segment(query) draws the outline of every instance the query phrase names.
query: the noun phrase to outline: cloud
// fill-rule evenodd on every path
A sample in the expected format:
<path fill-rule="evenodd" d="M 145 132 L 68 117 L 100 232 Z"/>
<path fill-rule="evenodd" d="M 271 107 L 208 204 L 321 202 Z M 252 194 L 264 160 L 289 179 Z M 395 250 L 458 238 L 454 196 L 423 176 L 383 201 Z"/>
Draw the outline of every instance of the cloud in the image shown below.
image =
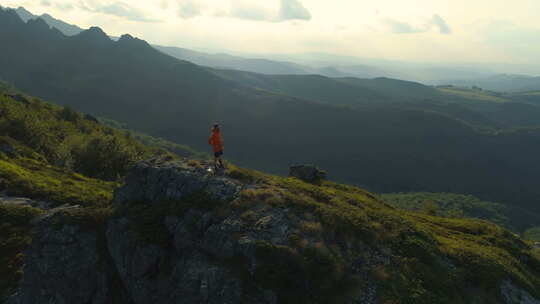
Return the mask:
<path fill-rule="evenodd" d="M 431 24 L 434 26 L 438 28 L 440 33 L 443 34 L 451 34 L 452 32 L 451 28 L 449 26 L 445 20 L 440 16 L 437 14 L 436 14 L 432 17 Z"/>
<path fill-rule="evenodd" d="M 248 20 L 274 22 L 279 22 L 291 20 L 310 20 L 311 16 L 310 12 L 297 0 L 281 0 L 279 11 L 274 11 L 254 3 L 255 2 L 244 0 L 233 0 L 231 3 L 231 8 L 228 15 L 221 13 L 220 16 L 228 16 L 230 17 Z"/>
<path fill-rule="evenodd" d="M 409 24 L 408 23 L 386 18 L 382 20 L 382 23 L 388 27 L 392 33 L 401 34 L 407 34 L 425 32 L 426 30 L 422 28 L 415 27 Z"/>
<path fill-rule="evenodd" d="M 202 7 L 200 3 L 193 1 L 195 0 L 184 0 L 179 3 L 180 8 L 178 12 L 179 16 L 185 19 L 191 18 L 202 14 Z"/>
<path fill-rule="evenodd" d="M 71 3 L 65 3 L 61 1 L 54 1 L 46 0 L 42 0 L 39 2 L 41 6 L 49 7 L 53 7 L 58 9 L 61 10 L 70 10 L 75 8 L 75 6 Z"/>
<path fill-rule="evenodd" d="M 388 18 L 382 19 L 382 23 L 393 33 L 400 34 L 405 34 L 424 33 L 436 28 L 439 32 L 441 34 L 447 35 L 453 33 L 450 27 L 444 19 L 440 15 L 436 14 L 432 18 L 428 19 L 424 24 L 417 26 L 412 25 L 408 23 Z"/>
<path fill-rule="evenodd" d="M 281 0 L 281 7 L 279 13 L 278 19 L 281 21 L 290 20 L 310 20 L 312 16 L 310 12 L 297 0 Z"/>
<path fill-rule="evenodd" d="M 232 2 L 231 9 L 229 15 L 231 17 L 248 20 L 261 21 L 270 21 L 274 19 L 273 13 L 269 10 L 263 7 L 248 1 L 240 0 L 236 0 Z"/>
<path fill-rule="evenodd" d="M 80 8 L 92 12 L 97 12 L 101 13 L 125 18 L 132 21 L 143 22 L 160 22 L 159 20 L 153 19 L 146 16 L 142 11 L 127 4 L 123 2 L 102 3 L 102 1 L 90 0 L 85 1 L 79 1 L 78 6 Z"/>

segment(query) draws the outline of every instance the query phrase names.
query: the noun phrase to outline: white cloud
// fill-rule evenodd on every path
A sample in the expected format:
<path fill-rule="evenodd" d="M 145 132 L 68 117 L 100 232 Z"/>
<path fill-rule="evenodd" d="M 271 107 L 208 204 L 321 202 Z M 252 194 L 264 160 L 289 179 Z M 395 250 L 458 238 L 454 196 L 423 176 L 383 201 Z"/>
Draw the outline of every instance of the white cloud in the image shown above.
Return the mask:
<path fill-rule="evenodd" d="M 452 32 L 451 28 L 443 18 L 436 13 L 432 18 L 420 25 L 412 25 L 409 23 L 393 19 L 387 18 L 382 19 L 382 23 L 393 33 L 400 34 L 405 34 L 424 33 L 429 31 L 433 29 L 437 29 L 440 34 L 451 34 Z"/>
<path fill-rule="evenodd" d="M 159 22 L 161 21 L 150 17 L 145 14 L 143 10 L 139 9 L 128 4 L 124 2 L 116 2 L 93 0 L 82 0 L 77 3 L 78 7 L 84 10 L 111 15 L 127 19 L 131 21 L 142 22 Z"/>
<path fill-rule="evenodd" d="M 540 62 L 540 20 L 538 16 L 540 0 L 515 0 L 512 5 L 508 5 L 508 0 L 413 0 L 406 1 L 386 0 L 369 1 L 345 0 L 328 1 L 311 0 L 137 0 L 0 0 L 0 5 L 11 7 L 23 6 L 36 15 L 47 13 L 57 18 L 84 28 L 99 26 L 113 36 L 129 33 L 156 44 L 205 49 L 219 52 L 226 49 L 249 53 L 280 53 L 323 52 L 366 57 L 381 57 L 387 59 L 411 61 L 517 62 L 535 64 Z M 504 16 L 508 24 L 495 24 L 495 16 Z"/>
<path fill-rule="evenodd" d="M 232 0 L 230 11 L 228 15 L 231 17 L 248 20 L 261 21 L 270 21 L 274 19 L 273 12 L 269 9 L 252 2 L 253 1 L 237 0 Z"/>
<path fill-rule="evenodd" d="M 311 20 L 311 14 L 302 4 L 299 0 L 281 0 L 280 5 L 278 10 L 263 6 L 252 0 L 231 0 L 230 10 L 227 14 L 222 11 L 215 15 L 222 17 L 229 17 L 247 20 L 257 21 L 278 22 L 293 20 Z"/>
<path fill-rule="evenodd" d="M 184 0 L 179 3 L 179 9 L 178 13 L 180 17 L 187 19 L 197 16 L 201 15 L 202 13 L 203 7 L 200 2 L 199 2 L 192 0 Z"/>
<path fill-rule="evenodd" d="M 282 21 L 289 20 L 311 20 L 311 13 L 297 0 L 281 0 L 281 5 L 278 17 L 278 19 Z"/>
<path fill-rule="evenodd" d="M 431 24 L 435 27 L 437 27 L 440 33 L 443 34 L 451 34 L 452 32 L 451 28 L 449 26 L 445 20 L 437 14 L 436 14 L 432 17 Z"/>

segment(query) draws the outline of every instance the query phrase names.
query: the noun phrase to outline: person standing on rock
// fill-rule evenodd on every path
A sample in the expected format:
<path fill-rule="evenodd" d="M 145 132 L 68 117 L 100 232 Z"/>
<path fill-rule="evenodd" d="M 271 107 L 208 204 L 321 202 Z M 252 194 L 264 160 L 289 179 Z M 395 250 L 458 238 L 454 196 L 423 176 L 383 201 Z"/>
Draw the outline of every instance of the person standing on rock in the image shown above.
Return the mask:
<path fill-rule="evenodd" d="M 219 124 L 214 124 L 213 128 L 212 129 L 212 133 L 208 141 L 209 144 L 213 147 L 214 157 L 214 167 L 216 171 L 220 168 L 223 170 L 224 166 L 222 158 L 224 147 L 223 140 L 220 129 Z"/>

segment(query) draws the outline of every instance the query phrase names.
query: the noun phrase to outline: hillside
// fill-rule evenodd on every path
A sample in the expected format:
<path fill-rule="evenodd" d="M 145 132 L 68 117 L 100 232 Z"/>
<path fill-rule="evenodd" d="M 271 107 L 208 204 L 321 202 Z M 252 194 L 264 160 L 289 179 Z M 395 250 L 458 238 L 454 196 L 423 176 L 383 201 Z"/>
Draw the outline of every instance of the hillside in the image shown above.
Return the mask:
<path fill-rule="evenodd" d="M 380 196 L 383 201 L 397 208 L 421 212 L 442 217 L 461 218 L 465 217 L 483 219 L 497 224 L 517 233 L 522 233 L 530 229 L 532 233 L 540 221 L 540 215 L 529 212 L 523 209 L 499 203 L 483 201 L 473 196 L 469 195 L 446 193 L 432 193 L 421 192 L 417 193 L 393 193 L 383 194 Z M 528 238 L 540 241 L 530 235 Z"/>
<path fill-rule="evenodd" d="M 147 303 L 148 299 L 161 303 L 175 303 L 180 299 L 188 303 L 204 301 L 211 303 L 362 303 L 535 303 L 540 284 L 540 257 L 537 251 L 511 233 L 487 222 L 463 219 L 448 219 L 394 210 L 364 190 L 327 182 L 319 186 L 307 184 L 298 180 L 274 177 L 233 167 L 221 178 L 205 175 L 205 164 L 156 160 L 141 163 L 129 173 L 125 186 L 116 191 L 112 211 L 78 208 L 62 208 L 38 221 L 30 251 L 43 254 L 27 256 L 23 280 L 17 294 L 8 303 L 41 303 L 52 296 L 68 301 L 102 303 L 111 298 L 117 303 Z M 32 214 L 22 213 L 20 220 L 33 218 Z M 146 173 L 151 171 L 154 179 L 148 180 Z M 44 264 L 48 265 L 44 272 L 39 271 Z M 77 250 L 84 245 L 85 251 Z"/>
<path fill-rule="evenodd" d="M 540 89 L 540 77 L 538 77 L 523 75 L 500 74 L 487 77 L 482 77 L 477 79 L 448 81 L 452 84 L 464 86 L 475 86 L 499 92 L 522 92 L 538 90 Z"/>
<path fill-rule="evenodd" d="M 22 274 L 20 270 L 24 249 L 31 241 L 29 221 L 35 217 L 43 214 L 44 210 L 64 206 L 81 206 L 85 208 L 108 208 L 114 190 L 122 181 L 129 167 L 141 160 L 156 155 L 172 155 L 164 149 L 169 149 L 185 156 L 198 156 L 190 149 L 182 146 L 174 145 L 144 135 L 144 140 L 150 144 L 145 145 L 137 141 L 130 133 L 101 125 L 95 117 L 63 107 L 46 103 L 36 98 L 25 95 L 0 81 L 0 278 L 0 303 L 7 292 L 11 292 Z"/>
<path fill-rule="evenodd" d="M 291 63 L 289 62 L 275 61 L 258 58 L 246 58 L 224 54 L 210 54 L 176 47 L 156 46 L 153 47 L 164 53 L 177 58 L 181 60 L 185 60 L 203 66 L 218 68 L 232 69 L 265 74 L 308 74 L 311 69 L 309 67 Z"/>
<path fill-rule="evenodd" d="M 242 165 L 285 175 L 287 164 L 299 162 L 313 162 L 331 171 L 334 180 L 363 186 L 377 192 L 429 191 L 473 194 L 484 200 L 513 204 L 529 210 L 539 211 L 538 202 L 540 190 L 535 186 L 540 170 L 537 160 L 540 132 L 532 126 L 528 129 L 507 129 L 515 126 L 499 121 L 474 107 L 489 107 L 480 102 L 458 103 L 444 103 L 438 100 L 385 102 L 390 88 L 395 87 L 398 95 L 411 89 L 423 95 L 437 90 L 417 84 L 386 79 L 370 80 L 363 87 L 345 80 L 311 76 L 294 80 L 294 76 L 286 76 L 287 81 L 280 84 L 299 94 L 320 93 L 324 98 L 290 97 L 291 92 L 276 92 L 254 87 L 250 83 L 219 75 L 213 70 L 167 56 L 154 49 L 144 41 L 125 35 L 113 42 L 97 27 L 68 38 L 39 19 L 25 23 L 13 12 L 0 11 L 0 40 L 12 42 L 0 48 L 0 77 L 31 94 L 66 105 L 98 117 L 107 117 L 125 124 L 131 129 L 206 151 L 209 126 L 216 121 L 222 123 L 227 144 L 226 157 Z M 356 96 L 371 105 L 355 107 L 341 104 Z M 334 90 L 314 90 L 334 86 Z M 263 76 L 242 73 L 258 79 Z M 499 108 L 491 113 L 505 113 Z M 341 101 L 333 98 L 342 93 Z"/>
<path fill-rule="evenodd" d="M 416 212 L 395 209 L 363 189 L 327 181 L 312 185 L 297 179 L 274 176 L 229 165 L 223 177 L 208 174 L 206 161 L 180 159 L 174 155 L 139 143 L 126 133 L 101 125 L 92 117 L 23 95 L 3 92 L 0 98 L 0 192 L 0 216 L 2 223 L 0 234 L 0 299 L 5 298 L 8 304 L 46 303 L 51 298 L 61 299 L 67 303 L 148 303 L 148 299 L 161 303 L 175 303 L 180 299 L 189 303 L 316 303 L 502 303 L 535 303 L 540 285 L 540 253 L 528 243 L 502 228 L 485 221 L 461 218 L 443 218 Z M 153 156 L 152 160 L 138 161 Z"/>

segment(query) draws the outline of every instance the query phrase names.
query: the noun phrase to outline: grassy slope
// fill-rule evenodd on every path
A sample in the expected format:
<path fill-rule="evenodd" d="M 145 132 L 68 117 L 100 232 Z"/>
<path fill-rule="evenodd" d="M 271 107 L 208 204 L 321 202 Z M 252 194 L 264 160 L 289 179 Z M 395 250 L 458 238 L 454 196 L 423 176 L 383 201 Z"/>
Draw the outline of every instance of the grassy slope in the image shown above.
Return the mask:
<path fill-rule="evenodd" d="M 470 299 L 465 299 L 462 290 L 473 288 L 479 292 L 469 292 L 487 303 L 498 297 L 497 283 L 507 277 L 537 296 L 540 289 L 540 261 L 529 245 L 508 231 L 487 222 L 478 220 L 441 218 L 392 208 L 368 192 L 359 188 L 327 182 L 319 186 L 307 184 L 294 179 L 272 176 L 231 166 L 227 174 L 232 178 L 258 184 L 259 188 L 242 191 L 242 199 L 229 206 L 217 206 L 248 212 L 254 204 L 263 204 L 272 208 L 290 208 L 290 215 L 298 225 L 289 245 L 278 247 L 262 242 L 258 243 L 259 256 L 263 262 L 256 275 L 257 284 L 277 289 L 283 302 L 292 302 L 300 296 L 300 302 L 308 302 L 313 299 L 296 293 L 287 286 L 277 283 L 308 280 L 320 288 L 312 294 L 332 302 L 340 301 L 335 291 L 343 283 L 360 284 L 361 278 L 344 278 L 341 269 L 349 267 L 354 257 L 340 248 L 342 240 L 358 249 L 364 244 L 388 253 L 391 263 L 367 269 L 380 287 L 378 295 L 383 303 L 471 303 Z M 63 146 L 40 141 L 34 142 L 14 131 L 26 129 L 19 124 L 12 125 L 9 118 L 5 109 L 0 124 L 4 141 L 16 150 L 15 156 L 2 151 L 0 160 L 3 187 L 14 194 L 29 196 L 61 203 L 80 203 L 92 210 L 106 206 L 115 183 L 82 176 L 67 165 L 63 168 L 51 164 L 56 155 L 54 147 Z M 34 209 L 2 206 L 0 212 L 2 219 L 2 243 L 0 257 L 14 263 L 3 264 L 2 282 L 10 282 L 2 287 L 1 293 L 12 291 L 19 275 L 22 252 L 31 240 L 29 220 L 40 213 Z M 40 112 L 39 120 L 52 138 L 71 138 L 54 133 L 66 128 L 51 128 L 64 125 L 65 120 L 58 116 L 63 110 L 37 101 L 19 102 L 4 96 L 1 105 L 12 104 L 21 112 Z M 164 222 L 146 221 L 140 222 L 151 241 L 159 237 L 153 230 Z M 93 134 L 92 130 L 81 128 L 67 128 L 73 132 L 79 132 L 83 139 Z M 94 217 L 94 211 L 75 214 L 75 221 L 85 221 L 87 216 Z M 110 136 L 119 137 L 117 141 L 126 140 L 113 130 L 91 123 L 97 129 L 108 130 Z M 300 268 L 287 269 L 285 261 L 303 261 Z M 112 153 L 121 153 L 123 149 L 113 149 Z M 257 217 L 256 213 L 243 215 Z M 268 268 L 278 272 L 267 273 Z M 67 123 L 76 125 L 80 120 Z M 68 152 L 75 146 L 68 145 Z"/>
<path fill-rule="evenodd" d="M 101 213 L 109 207 L 114 188 L 129 166 L 139 159 L 150 156 L 154 153 L 166 153 L 156 148 L 143 145 L 124 133 L 97 123 L 94 118 L 23 95 L 7 85 L 0 83 L 0 191 L 12 196 L 20 196 L 50 202 L 56 206 L 66 204 L 87 207 L 82 218 Z M 21 275 L 21 262 L 24 256 L 23 251 L 31 243 L 30 220 L 43 212 L 33 208 L 0 204 L 0 299 L 13 291 Z"/>
<path fill-rule="evenodd" d="M 502 226 L 517 233 L 521 233 L 530 228 L 536 226 L 540 223 L 540 215 L 509 205 L 491 202 L 483 201 L 471 195 L 467 195 L 448 193 L 437 193 L 420 192 L 416 193 L 400 193 L 384 194 L 380 196 L 384 201 L 395 207 L 439 216 L 456 218 L 469 217 L 487 220 Z"/>
<path fill-rule="evenodd" d="M 109 127 L 123 131 L 129 133 L 134 138 L 145 145 L 150 146 L 158 147 L 180 156 L 193 158 L 200 159 L 205 159 L 209 158 L 209 155 L 198 151 L 186 145 L 182 145 L 177 143 L 172 142 L 162 138 L 150 136 L 146 134 L 134 131 L 126 125 L 114 120 L 100 117 L 99 120 L 101 123 Z"/>
<path fill-rule="evenodd" d="M 256 172 L 233 168 L 229 175 L 246 180 L 256 180 L 265 187 L 261 190 L 244 190 L 245 204 L 261 201 L 273 206 L 292 208 L 291 212 L 303 221 L 310 219 L 313 223 L 307 227 L 320 227 L 321 242 L 336 258 L 346 264 L 348 260 L 336 250 L 336 240 L 354 240 L 368 243 L 383 250 L 387 247 L 392 253 L 392 263 L 376 270 L 381 280 L 380 296 L 384 303 L 472 303 L 471 297 L 464 299 L 463 290 L 479 289 L 472 293 L 487 302 L 498 297 L 497 285 L 502 279 L 510 278 L 539 297 L 540 293 L 540 256 L 526 243 L 514 234 L 487 221 L 471 219 L 442 218 L 415 212 L 394 209 L 369 193 L 359 188 L 326 182 L 319 186 L 310 185 L 294 179 L 263 175 Z"/>
<path fill-rule="evenodd" d="M 229 165 L 227 176 L 256 186 L 242 191 L 240 199 L 228 205 L 206 202 L 200 199 L 172 203 L 167 202 L 120 212 L 132 217 L 132 228 L 142 241 L 167 246 L 170 241 L 163 223 L 163 217 L 173 214 L 181 215 L 191 208 L 210 210 L 218 217 L 235 214 L 242 220 L 254 225 L 262 216 L 257 211 L 272 208 L 286 208 L 292 226 L 288 245 L 275 246 L 263 240 L 256 241 L 256 252 L 259 262 L 252 276 L 245 278 L 265 288 L 275 290 L 280 303 L 340 303 L 349 295 L 357 293 L 360 287 L 373 282 L 377 285 L 377 296 L 381 303 L 501 303 L 499 287 L 503 280 L 509 279 L 535 296 L 540 298 L 540 254 L 527 243 L 511 232 L 487 221 L 463 218 L 443 218 L 416 212 L 395 209 L 363 189 L 326 181 L 319 185 L 307 184 L 296 179 L 273 176 Z M 350 269 L 354 265 L 368 275 L 346 275 L 343 269 Z M 374 254 L 385 256 L 386 261 L 373 264 L 367 263 Z M 307 292 L 297 282 L 305 282 L 311 289 Z M 242 269 L 242 264 L 234 264 L 236 269 Z M 364 262 L 357 266 L 358 259 Z"/>
<path fill-rule="evenodd" d="M 455 96 L 473 101 L 476 100 L 483 101 L 487 101 L 499 103 L 509 102 L 511 100 L 498 95 L 502 95 L 494 93 L 487 91 L 481 91 L 472 89 L 452 87 L 453 88 L 439 88 L 438 90 L 443 93 L 451 96 Z"/>
<path fill-rule="evenodd" d="M 0 302 L 14 290 L 22 274 L 21 269 L 22 263 L 24 256 L 23 252 L 31 242 L 31 236 L 30 232 L 31 228 L 29 224 L 30 220 L 39 215 L 41 211 L 37 209 L 29 207 L 18 207 L 3 205 L 0 204 Z"/>

